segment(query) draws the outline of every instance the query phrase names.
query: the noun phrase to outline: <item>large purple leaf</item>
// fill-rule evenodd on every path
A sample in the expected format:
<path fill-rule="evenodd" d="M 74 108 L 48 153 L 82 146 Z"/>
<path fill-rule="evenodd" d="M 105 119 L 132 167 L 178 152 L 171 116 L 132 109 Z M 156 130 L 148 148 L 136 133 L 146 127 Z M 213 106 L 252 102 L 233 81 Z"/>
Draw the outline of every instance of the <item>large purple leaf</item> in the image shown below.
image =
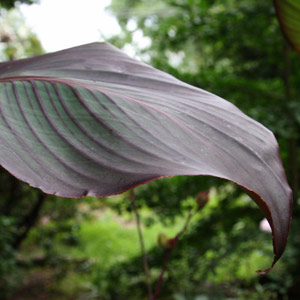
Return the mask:
<path fill-rule="evenodd" d="M 33 58 L 0 64 L 0 164 L 18 178 L 48 193 L 68 197 L 79 197 L 87 195 L 101 197 L 118 193 L 159 177 L 179 175 L 210 175 L 230 180 L 242 187 L 262 209 L 272 228 L 274 249 L 274 264 L 282 254 L 286 245 L 291 215 L 291 194 L 280 159 L 278 145 L 272 133 L 228 102 L 212 94 L 184 83 L 165 73 L 130 58 L 111 45 L 103 43 L 95 43 Z"/>
<path fill-rule="evenodd" d="M 274 3 L 281 28 L 287 40 L 294 49 L 295 51 L 300 52 L 300 0 L 274 0 Z"/>

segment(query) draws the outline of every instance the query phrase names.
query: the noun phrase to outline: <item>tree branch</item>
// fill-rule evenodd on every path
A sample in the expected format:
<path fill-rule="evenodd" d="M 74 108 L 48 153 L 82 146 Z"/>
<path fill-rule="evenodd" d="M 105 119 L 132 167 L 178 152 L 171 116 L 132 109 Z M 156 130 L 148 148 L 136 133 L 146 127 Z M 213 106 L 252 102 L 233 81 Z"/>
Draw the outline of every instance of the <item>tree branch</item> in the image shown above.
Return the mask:
<path fill-rule="evenodd" d="M 20 246 L 22 242 L 27 236 L 30 230 L 35 224 L 38 219 L 39 213 L 46 198 L 46 194 L 42 193 L 43 192 L 38 192 L 38 198 L 35 204 L 29 214 L 25 216 L 19 227 L 22 229 L 23 228 L 24 228 L 22 232 L 17 236 L 13 244 L 14 249 L 18 249 Z"/>

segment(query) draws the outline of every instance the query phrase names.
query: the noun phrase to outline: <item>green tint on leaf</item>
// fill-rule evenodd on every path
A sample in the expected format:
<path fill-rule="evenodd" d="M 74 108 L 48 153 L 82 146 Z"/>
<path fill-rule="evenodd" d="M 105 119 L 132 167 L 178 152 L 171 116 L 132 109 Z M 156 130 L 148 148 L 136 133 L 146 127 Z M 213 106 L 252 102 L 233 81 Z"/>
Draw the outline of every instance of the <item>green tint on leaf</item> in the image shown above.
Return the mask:
<path fill-rule="evenodd" d="M 287 40 L 296 52 L 300 52 L 300 0 L 274 0 L 274 2 L 278 18 L 283 32 Z"/>
<path fill-rule="evenodd" d="M 18 178 L 48 193 L 66 197 L 80 197 L 88 195 L 102 197 L 122 192 L 141 184 L 158 178 L 179 175 L 207 175 L 227 179 L 241 186 L 261 208 L 272 227 L 274 250 L 274 264 L 281 256 L 285 248 L 290 225 L 292 193 L 287 183 L 275 137 L 267 128 L 248 117 L 233 105 L 217 96 L 184 83 L 167 74 L 129 57 L 116 48 L 106 43 L 94 43 L 28 59 L 0 64 L 0 164 Z"/>

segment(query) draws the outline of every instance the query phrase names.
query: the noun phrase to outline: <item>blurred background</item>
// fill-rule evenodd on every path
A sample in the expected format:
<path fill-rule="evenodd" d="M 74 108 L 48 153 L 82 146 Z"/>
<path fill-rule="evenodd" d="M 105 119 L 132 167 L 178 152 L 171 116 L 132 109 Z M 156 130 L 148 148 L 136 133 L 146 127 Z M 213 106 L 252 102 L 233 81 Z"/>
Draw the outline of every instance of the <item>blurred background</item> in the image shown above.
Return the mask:
<path fill-rule="evenodd" d="M 141 219 L 153 284 L 159 276 L 164 257 L 164 250 L 157 242 L 159 236 L 173 237 L 184 225 L 190 210 L 195 210 L 204 192 L 209 192 L 209 202 L 195 214 L 186 233 L 181 237 L 176 248 L 172 251 L 159 300 L 214 300 L 237 299 L 274 300 L 300 299 L 300 224 L 299 189 L 300 63 L 300 56 L 290 50 L 281 33 L 272 1 L 234 0 L 71 0 L 20 0 L 0 0 L 0 61 L 14 60 L 91 42 L 105 40 L 122 49 L 128 54 L 195 86 L 208 90 L 232 102 L 250 116 L 262 123 L 274 132 L 279 142 L 282 158 L 294 196 L 293 222 L 286 251 L 273 270 L 267 275 L 258 275 L 255 271 L 269 266 L 273 259 L 272 238 L 261 212 L 251 199 L 233 184 L 215 178 L 197 177 L 178 177 L 161 179 L 136 188 L 135 195 Z M 19 181 L 0 168 L 0 299 L 19 300 L 23 299 L 68 300 L 74 299 L 121 300 L 142 300 L 147 298 L 140 247 L 129 193 L 102 199 L 89 198 L 79 199 L 64 199 L 44 194 Z"/>

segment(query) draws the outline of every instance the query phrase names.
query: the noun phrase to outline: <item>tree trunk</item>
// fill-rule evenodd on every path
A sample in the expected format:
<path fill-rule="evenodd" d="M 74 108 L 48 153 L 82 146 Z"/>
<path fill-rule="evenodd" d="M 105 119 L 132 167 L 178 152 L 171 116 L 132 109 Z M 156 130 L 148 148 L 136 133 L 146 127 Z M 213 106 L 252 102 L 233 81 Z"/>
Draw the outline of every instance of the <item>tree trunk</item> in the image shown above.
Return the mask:
<path fill-rule="evenodd" d="M 20 229 L 20 233 L 16 238 L 13 244 L 14 249 L 19 249 L 23 240 L 26 238 L 30 230 L 36 223 L 38 219 L 39 213 L 46 198 L 45 194 L 41 192 L 38 193 L 38 198 L 35 204 L 32 208 L 30 212 L 24 218 L 21 223 L 19 227 Z"/>
<path fill-rule="evenodd" d="M 298 162 L 297 143 L 298 145 L 298 134 L 296 133 L 287 139 L 287 144 L 288 160 L 287 164 L 288 172 L 288 179 L 291 187 L 293 191 L 294 200 L 296 200 L 299 186 Z M 288 102 L 291 101 L 292 95 L 290 80 L 291 70 L 291 60 L 290 56 L 291 52 L 290 46 L 284 41 L 284 74 L 283 78 L 286 101 Z M 292 127 L 294 124 L 294 117 L 292 113 L 289 117 L 292 122 Z"/>

